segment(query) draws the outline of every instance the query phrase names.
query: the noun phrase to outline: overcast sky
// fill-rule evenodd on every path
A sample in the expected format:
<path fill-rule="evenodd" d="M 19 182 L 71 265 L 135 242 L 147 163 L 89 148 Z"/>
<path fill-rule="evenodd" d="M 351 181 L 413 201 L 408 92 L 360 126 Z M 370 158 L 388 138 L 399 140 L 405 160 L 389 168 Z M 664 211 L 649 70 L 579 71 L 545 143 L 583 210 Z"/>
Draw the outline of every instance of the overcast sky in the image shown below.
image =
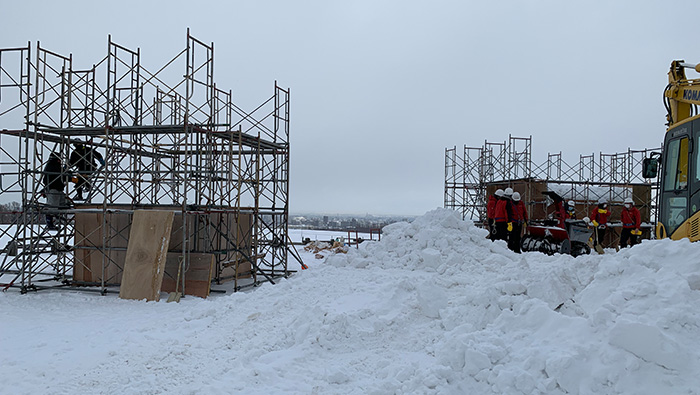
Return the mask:
<path fill-rule="evenodd" d="M 247 109 L 269 97 L 275 80 L 291 90 L 291 154 L 290 209 L 291 213 L 420 214 L 443 205 L 445 147 L 480 146 L 486 141 L 501 142 L 512 136 L 533 138 L 533 162 L 546 162 L 548 152 L 562 152 L 565 161 L 576 163 L 580 154 L 612 153 L 660 146 L 666 126 L 662 96 L 671 59 L 700 62 L 697 29 L 691 18 L 700 11 L 699 1 L 276 1 L 62 1 L 0 0 L 0 47 L 15 47 L 39 40 L 44 48 L 66 55 L 72 52 L 75 66 L 86 69 L 106 55 L 107 37 L 131 49 L 141 48 L 142 62 L 148 70 L 157 70 L 184 48 L 187 27 L 198 40 L 215 45 L 215 79 L 219 88 L 233 90 L 233 100 Z"/>

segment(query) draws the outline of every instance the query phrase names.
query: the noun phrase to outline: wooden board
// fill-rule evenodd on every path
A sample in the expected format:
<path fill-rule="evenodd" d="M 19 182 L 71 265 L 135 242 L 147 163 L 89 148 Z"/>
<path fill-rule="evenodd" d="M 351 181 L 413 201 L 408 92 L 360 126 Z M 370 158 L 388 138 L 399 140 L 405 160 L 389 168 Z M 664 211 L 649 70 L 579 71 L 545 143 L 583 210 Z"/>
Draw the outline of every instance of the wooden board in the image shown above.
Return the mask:
<path fill-rule="evenodd" d="M 161 287 L 174 214 L 172 211 L 145 210 L 135 210 L 130 231 L 123 275 L 120 290 L 120 299 L 133 299 L 159 300 Z"/>
<path fill-rule="evenodd" d="M 215 258 L 214 254 L 198 253 L 190 253 L 190 261 L 184 272 L 185 284 L 185 295 L 190 295 L 204 298 L 209 297 L 211 281 L 214 270 Z M 170 252 L 167 256 L 165 267 L 165 275 L 162 282 L 161 291 L 167 293 L 176 291 L 176 281 L 178 274 L 178 267 L 182 254 L 178 253 Z M 182 285 L 180 284 L 177 292 L 182 292 Z"/>

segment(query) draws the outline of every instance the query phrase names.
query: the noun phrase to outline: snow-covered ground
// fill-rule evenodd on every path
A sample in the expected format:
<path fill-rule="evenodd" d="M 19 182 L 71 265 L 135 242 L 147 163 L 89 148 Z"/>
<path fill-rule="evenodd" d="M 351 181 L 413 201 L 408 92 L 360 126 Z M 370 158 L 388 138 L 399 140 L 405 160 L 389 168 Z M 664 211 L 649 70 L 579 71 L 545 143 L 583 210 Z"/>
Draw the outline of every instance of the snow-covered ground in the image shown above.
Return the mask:
<path fill-rule="evenodd" d="M 11 394 L 36 393 L 49 394 L 104 393 L 137 394 L 277 394 L 693 394 L 700 394 L 700 244 L 686 241 L 647 241 L 630 249 L 575 258 L 527 253 L 515 255 L 502 243 L 485 240 L 486 232 L 461 219 L 452 210 L 436 209 L 409 223 L 398 223 L 385 227 L 381 242 L 366 242 L 320 261 L 300 249 L 310 268 L 274 285 L 267 284 L 247 292 L 212 296 L 206 300 L 190 297 L 174 303 L 121 300 L 115 295 L 48 291 L 25 295 L 11 290 L 0 295 L 0 392 Z"/>

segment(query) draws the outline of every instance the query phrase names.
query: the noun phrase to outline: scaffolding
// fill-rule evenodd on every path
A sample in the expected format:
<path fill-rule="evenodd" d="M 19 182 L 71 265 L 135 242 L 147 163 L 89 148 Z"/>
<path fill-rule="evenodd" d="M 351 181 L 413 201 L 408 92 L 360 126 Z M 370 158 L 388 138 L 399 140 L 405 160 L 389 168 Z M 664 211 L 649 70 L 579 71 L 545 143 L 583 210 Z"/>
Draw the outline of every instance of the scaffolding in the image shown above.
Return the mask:
<path fill-rule="evenodd" d="M 214 284 L 233 281 L 235 290 L 288 275 L 288 225 L 290 91 L 275 84 L 273 94 L 250 112 L 233 103 L 232 92 L 218 88 L 214 79 L 214 46 L 194 38 L 187 29 L 185 48 L 155 72 L 142 65 L 140 49 L 132 50 L 107 39 L 107 55 L 87 69 L 76 69 L 72 55 L 64 56 L 29 42 L 26 47 L 0 49 L 0 200 L 22 202 L 15 223 L 0 227 L 0 239 L 9 240 L 0 254 L 0 283 L 2 288 L 17 287 L 23 292 L 54 287 L 112 292 L 119 285 L 133 212 L 138 209 L 173 210 L 176 215 L 169 250 L 176 255 L 183 274 L 193 254 L 206 253 L 215 255 Z M 52 192 L 45 186 L 45 167 L 51 153 L 57 155 L 63 165 L 60 176 L 66 183 L 65 197 L 58 205 L 44 198 Z M 79 169 L 74 156 L 81 144 L 90 157 L 78 158 L 90 164 Z M 46 216 L 57 222 L 58 230 L 48 229 Z M 185 283 L 183 275 L 179 282 L 183 294 Z M 100 166 L 94 159 L 101 156 L 105 162 Z M 78 189 L 86 193 L 79 201 Z"/>
<path fill-rule="evenodd" d="M 642 174 L 643 160 L 653 152 L 661 152 L 661 148 L 637 150 L 630 149 L 626 152 L 610 154 L 599 153 L 597 163 L 594 155 L 580 155 L 579 162 L 571 165 L 564 161 L 561 152 L 548 154 L 547 160 L 539 165 L 532 160 L 532 137 L 514 137 L 510 135 L 507 142 L 486 142 L 480 147 L 469 147 L 465 145 L 461 151 L 454 147 L 445 149 L 445 170 L 444 207 L 453 209 L 461 213 L 462 217 L 470 219 L 481 225 L 487 224 L 486 209 L 489 186 L 513 186 L 516 182 L 524 188 L 532 188 L 533 182 L 545 183 L 556 188 L 563 195 L 583 204 L 587 213 L 590 205 L 603 197 L 612 202 L 620 202 L 630 194 L 631 187 L 641 186 L 650 188 L 652 194 L 635 196 L 635 200 L 640 210 L 648 212 L 651 219 L 656 217 L 656 198 L 658 191 L 658 179 L 643 179 Z M 527 190 L 527 196 L 534 196 L 533 191 Z M 530 204 L 543 203 L 531 201 Z"/>

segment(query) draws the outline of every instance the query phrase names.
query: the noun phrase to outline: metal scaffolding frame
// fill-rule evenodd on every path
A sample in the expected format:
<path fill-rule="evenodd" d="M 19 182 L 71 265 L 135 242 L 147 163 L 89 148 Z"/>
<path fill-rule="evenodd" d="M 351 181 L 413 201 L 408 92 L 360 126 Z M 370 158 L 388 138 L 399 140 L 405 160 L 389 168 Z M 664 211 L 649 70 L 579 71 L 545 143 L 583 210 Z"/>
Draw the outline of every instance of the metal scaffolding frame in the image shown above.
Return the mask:
<path fill-rule="evenodd" d="M 532 137 L 514 137 L 510 135 L 507 142 L 485 142 L 482 147 L 469 147 L 465 145 L 461 153 L 454 147 L 445 149 L 445 162 L 444 207 L 459 211 L 463 218 L 473 219 L 478 224 L 486 224 L 487 185 L 495 183 L 512 185 L 514 180 L 539 180 L 561 185 L 570 189 L 570 195 L 575 195 L 580 202 L 592 202 L 604 197 L 611 201 L 623 199 L 628 196 L 620 196 L 620 189 L 638 184 L 651 186 L 651 199 L 641 202 L 640 208 L 649 208 L 651 218 L 656 218 L 656 208 L 655 204 L 658 187 L 658 179 L 643 179 L 642 174 L 643 160 L 653 152 L 661 152 L 661 148 L 637 150 L 630 149 L 626 152 L 610 154 L 599 153 L 597 163 L 594 155 L 581 155 L 578 163 L 571 165 L 562 160 L 562 153 L 549 153 L 546 161 L 540 165 L 532 161 Z"/>
<path fill-rule="evenodd" d="M 30 42 L 25 47 L 0 49 L 0 197 L 5 201 L 20 200 L 22 211 L 16 223 L 0 228 L 0 237 L 11 240 L 0 253 L 0 284 L 26 291 L 55 287 L 97 290 L 103 293 L 113 290 L 122 268 L 115 256 L 124 252 L 132 213 L 139 208 L 173 210 L 178 218 L 174 232 L 181 240 L 170 241 L 180 253 L 180 269 L 187 269 L 192 253 L 207 253 L 215 255 L 214 282 L 234 281 L 234 290 L 290 274 L 287 260 L 289 244 L 288 232 L 290 91 L 275 84 L 273 94 L 250 112 L 232 102 L 232 92 L 219 89 L 214 81 L 214 46 L 194 38 L 187 29 L 186 47 L 155 72 L 143 67 L 140 53 L 115 43 L 109 35 L 106 56 L 88 69 L 76 69 L 72 55 L 62 56 Z M 76 187 L 68 182 L 66 204 L 55 208 L 44 201 L 43 169 L 50 154 L 55 152 L 65 164 L 63 178 L 86 177 L 92 185 L 84 201 L 75 200 Z M 81 174 L 68 165 L 74 143 L 80 143 L 103 154 L 105 166 L 89 174 Z M 102 223 L 95 230 L 76 229 L 76 217 L 92 216 Z M 60 231 L 50 232 L 44 222 L 47 214 L 59 220 Z M 92 281 L 78 281 L 73 277 L 77 269 L 90 272 Z M 184 275 L 179 284 L 184 292 Z M 9 129 L 4 125 L 21 125 Z"/>

